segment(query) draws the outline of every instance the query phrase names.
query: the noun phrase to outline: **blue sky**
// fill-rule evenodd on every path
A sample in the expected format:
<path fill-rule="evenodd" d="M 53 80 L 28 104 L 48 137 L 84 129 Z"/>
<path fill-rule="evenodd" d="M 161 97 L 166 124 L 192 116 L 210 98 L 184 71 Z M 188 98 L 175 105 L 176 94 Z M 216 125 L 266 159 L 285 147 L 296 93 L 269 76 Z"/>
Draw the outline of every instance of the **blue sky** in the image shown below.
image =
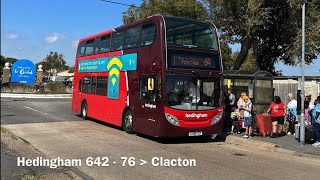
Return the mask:
<path fill-rule="evenodd" d="M 122 12 L 126 11 L 128 7 L 120 5 L 103 2 L 99 0 L 1 0 L 1 54 L 7 57 L 13 57 L 19 59 L 28 59 L 36 63 L 44 59 L 46 55 L 52 52 L 57 52 L 63 54 L 68 65 L 73 67 L 76 48 L 75 46 L 78 39 L 104 31 L 115 28 L 122 25 Z M 318 58 L 312 66 L 307 67 L 305 75 L 320 75 L 320 59 Z M 286 67 L 281 63 L 275 67 L 284 71 L 284 75 L 299 75 L 299 68 Z M 113 0 L 122 3 L 140 5 L 141 0 Z M 239 49 L 239 45 L 231 45 L 234 51 Z"/>

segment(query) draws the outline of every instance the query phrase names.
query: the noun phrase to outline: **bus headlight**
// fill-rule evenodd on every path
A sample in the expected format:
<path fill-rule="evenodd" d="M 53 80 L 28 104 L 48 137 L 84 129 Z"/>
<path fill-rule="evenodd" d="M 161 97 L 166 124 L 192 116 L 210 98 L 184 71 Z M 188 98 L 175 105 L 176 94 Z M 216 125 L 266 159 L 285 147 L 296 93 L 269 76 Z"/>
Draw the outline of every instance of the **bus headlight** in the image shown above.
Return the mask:
<path fill-rule="evenodd" d="M 166 113 L 165 114 L 166 119 L 173 125 L 178 126 L 179 126 L 179 122 L 178 119 L 174 116 L 170 114 Z"/>
<path fill-rule="evenodd" d="M 213 117 L 213 119 L 211 123 L 211 125 L 215 124 L 220 120 L 221 120 L 223 116 L 223 112 L 221 112 L 219 113 Z"/>

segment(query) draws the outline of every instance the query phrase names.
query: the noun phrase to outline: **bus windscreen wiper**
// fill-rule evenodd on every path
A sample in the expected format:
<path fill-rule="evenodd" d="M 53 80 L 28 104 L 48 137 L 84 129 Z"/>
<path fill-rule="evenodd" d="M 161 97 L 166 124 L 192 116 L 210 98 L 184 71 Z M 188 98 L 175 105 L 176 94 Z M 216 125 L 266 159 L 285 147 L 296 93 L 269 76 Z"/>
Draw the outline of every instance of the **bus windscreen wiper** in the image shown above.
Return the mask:
<path fill-rule="evenodd" d="M 193 48 L 198 47 L 196 45 L 188 44 L 183 44 L 184 47 Z"/>

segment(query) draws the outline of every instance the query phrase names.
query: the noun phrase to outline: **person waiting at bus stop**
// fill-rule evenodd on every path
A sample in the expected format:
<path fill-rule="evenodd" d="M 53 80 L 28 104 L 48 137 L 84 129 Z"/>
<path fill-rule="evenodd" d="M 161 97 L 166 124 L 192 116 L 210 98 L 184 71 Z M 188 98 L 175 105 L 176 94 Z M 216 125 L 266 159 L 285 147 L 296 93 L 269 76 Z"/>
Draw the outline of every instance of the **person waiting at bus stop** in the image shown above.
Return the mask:
<path fill-rule="evenodd" d="M 274 96 L 274 100 L 271 104 L 268 110 L 267 111 L 267 115 L 271 110 L 272 124 L 272 133 L 270 137 L 271 138 L 276 138 L 280 136 L 282 136 L 282 130 L 284 122 L 284 117 L 286 114 L 286 108 L 284 103 L 282 101 L 281 103 L 281 98 L 278 96 Z"/>
<path fill-rule="evenodd" d="M 313 117 L 315 121 L 314 128 L 315 134 L 315 138 L 316 142 L 312 145 L 315 147 L 320 147 L 320 96 L 318 96 L 314 103 L 315 108 L 313 109 L 312 114 Z"/>
<path fill-rule="evenodd" d="M 244 125 L 246 129 L 246 133 L 245 131 L 244 137 L 243 135 L 242 137 L 250 139 L 252 138 L 251 134 L 252 128 L 251 129 L 252 123 L 252 117 L 251 113 L 252 105 L 251 101 L 249 101 L 249 97 L 247 96 L 243 96 L 243 99 L 245 103 L 243 107 L 242 107 L 238 109 L 244 111 Z"/>
<path fill-rule="evenodd" d="M 242 98 L 247 95 L 245 94 L 247 93 L 243 92 L 242 91 L 241 96 L 237 102 L 237 106 L 239 109 L 240 116 L 240 120 L 243 121 L 244 117 L 244 110 L 241 109 L 245 106 L 246 103 L 244 99 Z M 248 101 L 249 102 L 251 102 L 249 98 Z"/>
<path fill-rule="evenodd" d="M 288 135 L 293 134 L 294 134 L 295 130 L 294 127 L 295 129 L 295 125 L 297 122 L 297 117 L 296 119 L 297 113 L 297 101 L 293 98 L 293 94 L 291 93 L 288 94 L 289 103 L 287 105 L 287 110 L 288 108 L 287 113 L 286 119 L 289 123 L 289 126 Z"/>

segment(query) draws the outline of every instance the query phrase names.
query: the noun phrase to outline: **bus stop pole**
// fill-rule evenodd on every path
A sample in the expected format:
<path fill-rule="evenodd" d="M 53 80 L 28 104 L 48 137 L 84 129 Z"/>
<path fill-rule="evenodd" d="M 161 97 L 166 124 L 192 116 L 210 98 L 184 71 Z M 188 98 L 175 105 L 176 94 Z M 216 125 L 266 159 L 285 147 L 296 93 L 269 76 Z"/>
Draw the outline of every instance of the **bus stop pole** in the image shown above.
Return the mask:
<path fill-rule="evenodd" d="M 304 75 L 305 57 L 305 0 L 303 1 L 302 10 L 302 50 L 301 67 L 301 111 L 300 128 L 300 144 L 301 146 L 305 145 L 305 125 L 304 108 L 304 103 L 305 99 L 304 94 L 304 83 L 305 79 Z"/>

